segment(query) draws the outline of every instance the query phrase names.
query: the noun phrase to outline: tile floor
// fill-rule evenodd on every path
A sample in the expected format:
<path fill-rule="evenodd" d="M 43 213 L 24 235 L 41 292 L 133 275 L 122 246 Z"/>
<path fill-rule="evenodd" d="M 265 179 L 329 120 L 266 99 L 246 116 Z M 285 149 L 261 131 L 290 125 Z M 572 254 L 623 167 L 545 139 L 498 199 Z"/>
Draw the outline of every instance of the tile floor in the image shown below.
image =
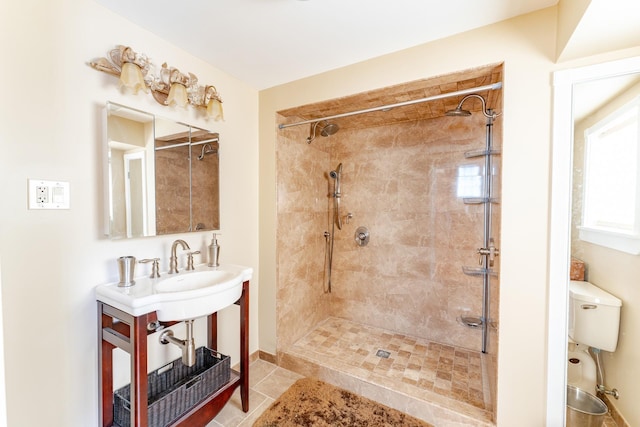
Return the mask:
<path fill-rule="evenodd" d="M 237 389 L 228 403 L 217 416 L 206 427 L 251 427 L 256 419 L 285 391 L 297 380 L 303 376 L 262 360 L 256 360 L 250 364 L 250 390 L 249 399 L 250 405 L 248 413 L 244 413 L 241 408 L 240 389 Z"/>
<path fill-rule="evenodd" d="M 607 415 L 604 420 L 602 427 L 618 427 L 618 425 L 610 415 Z"/>
<path fill-rule="evenodd" d="M 493 425 L 488 419 L 490 406 L 487 388 L 483 383 L 483 375 L 479 353 L 401 335 L 336 318 L 330 318 L 318 326 L 293 346 L 292 354 L 326 364 L 327 360 L 331 360 L 331 370 L 339 369 L 367 382 L 364 392 L 377 382 L 381 383 L 384 392 L 394 388 L 400 392 L 400 400 L 431 399 L 440 403 L 453 400 L 453 410 L 459 411 L 468 420 L 461 423 L 452 420 L 446 413 L 441 424 L 437 420 L 440 415 L 434 412 L 436 419 L 425 419 L 436 425 Z M 243 413 L 238 388 L 229 402 L 218 415 L 207 427 L 251 427 L 257 418 L 285 391 L 302 375 L 262 360 L 256 360 L 250 364 L 250 408 L 248 413 Z M 358 393 L 393 406 L 394 396 L 378 395 L 376 390 L 373 396 L 369 393 Z M 404 411 L 423 419 L 423 409 L 413 403 Z M 618 427 L 612 418 L 607 416 L 602 427 Z M 375 356 L 380 348 L 390 353 L 388 357 Z M 310 376 L 323 377 L 314 370 Z M 349 389 L 349 382 L 338 385 Z M 302 372 L 306 369 L 295 369 Z"/>

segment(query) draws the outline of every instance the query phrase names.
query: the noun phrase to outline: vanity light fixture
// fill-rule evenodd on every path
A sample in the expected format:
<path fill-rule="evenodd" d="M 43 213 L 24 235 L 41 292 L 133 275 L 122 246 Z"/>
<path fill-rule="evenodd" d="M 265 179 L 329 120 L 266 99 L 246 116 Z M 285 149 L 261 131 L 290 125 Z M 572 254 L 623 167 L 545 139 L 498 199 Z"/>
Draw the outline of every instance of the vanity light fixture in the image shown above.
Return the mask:
<path fill-rule="evenodd" d="M 170 82 L 170 87 L 168 95 L 166 101 L 169 106 L 174 106 L 174 105 L 185 108 L 189 102 L 188 97 L 187 91 L 188 77 L 179 72 L 176 68 L 171 71 L 169 82 Z"/>
<path fill-rule="evenodd" d="M 121 62 L 120 85 L 126 89 L 131 91 L 136 95 L 141 88 L 146 93 L 148 93 L 148 89 L 145 83 L 142 70 L 144 67 L 147 60 L 145 57 L 138 55 L 129 47 L 125 47 L 121 53 Z"/>
<path fill-rule="evenodd" d="M 140 89 L 146 93 L 150 92 L 156 101 L 162 105 L 186 107 L 189 103 L 195 107 L 204 109 L 208 117 L 217 121 L 224 120 L 222 105 L 222 100 L 214 85 L 203 86 L 198 84 L 198 78 L 192 73 L 184 74 L 179 70 L 164 63 L 156 73 L 154 65 L 146 55 L 136 52 L 128 46 L 118 45 L 108 52 L 108 58 L 103 57 L 90 61 L 89 65 L 93 68 L 119 77 L 121 86 L 124 90 L 137 94 Z"/>

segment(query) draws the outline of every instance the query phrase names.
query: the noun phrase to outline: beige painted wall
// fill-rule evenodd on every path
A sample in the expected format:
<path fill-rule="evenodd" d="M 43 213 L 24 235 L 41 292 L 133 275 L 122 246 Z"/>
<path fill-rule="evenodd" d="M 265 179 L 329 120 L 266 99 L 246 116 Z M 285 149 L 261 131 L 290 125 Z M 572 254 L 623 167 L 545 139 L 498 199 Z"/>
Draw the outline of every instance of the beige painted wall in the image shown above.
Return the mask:
<path fill-rule="evenodd" d="M 592 1 L 593 0 L 563 0 L 558 3 L 558 14 L 556 56 L 559 59 L 571 43 L 571 38 Z"/>
<path fill-rule="evenodd" d="M 258 91 L 108 11 L 92 0 L 29 1 L 0 3 L 0 44 L 3 54 L 19 67 L 0 67 L 0 80 L 11 83 L 3 91 L 7 101 L 0 106 L 0 179 L 7 184 L 0 191 L 0 241 L 7 398 L 8 426 L 98 426 L 98 381 L 95 285 L 117 281 L 116 257 L 130 254 L 140 258 L 161 257 L 161 270 L 167 271 L 171 241 L 178 237 L 205 253 L 211 233 L 198 233 L 111 242 L 102 236 L 102 107 L 109 100 L 220 132 L 222 262 L 249 265 L 256 269 L 251 288 L 250 351 L 258 350 L 257 293 L 258 160 L 257 115 Z M 149 55 L 159 66 L 163 61 L 197 75 L 201 82 L 215 84 L 224 100 L 226 122 L 208 122 L 192 110 L 169 109 L 156 103 L 150 95 L 121 95 L 116 78 L 88 67 L 87 61 L 103 55 L 120 42 Z M 63 211 L 27 211 L 27 178 L 64 180 L 70 182 L 71 209 Z M 238 307 L 231 307 L 220 314 L 221 350 L 231 354 L 233 363 L 238 360 Z M 177 356 L 173 349 L 160 348 L 155 334 L 150 340 L 153 367 Z M 118 377 L 123 377 L 128 357 L 116 354 Z M 148 265 L 139 265 L 136 270 L 141 275 L 149 274 Z M 200 332 L 198 345 L 204 344 Z"/>
<path fill-rule="evenodd" d="M 3 319 L 2 310 L 3 312 L 2 303 L 2 285 L 1 268 L 0 271 L 0 427 L 7 427 L 6 404 L 5 370 L 4 351 L 4 344 Z"/>

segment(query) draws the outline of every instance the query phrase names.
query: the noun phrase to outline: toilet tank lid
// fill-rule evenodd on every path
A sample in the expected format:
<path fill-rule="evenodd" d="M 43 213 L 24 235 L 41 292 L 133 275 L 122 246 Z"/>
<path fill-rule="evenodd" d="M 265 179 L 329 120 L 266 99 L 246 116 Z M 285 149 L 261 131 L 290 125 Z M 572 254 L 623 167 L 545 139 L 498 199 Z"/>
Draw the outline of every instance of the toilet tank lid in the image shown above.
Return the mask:
<path fill-rule="evenodd" d="M 595 304 L 600 304 L 610 306 L 620 307 L 622 304 L 620 299 L 592 284 L 592 283 L 584 281 L 577 281 L 571 280 L 569 285 L 570 297 L 583 301 Z"/>

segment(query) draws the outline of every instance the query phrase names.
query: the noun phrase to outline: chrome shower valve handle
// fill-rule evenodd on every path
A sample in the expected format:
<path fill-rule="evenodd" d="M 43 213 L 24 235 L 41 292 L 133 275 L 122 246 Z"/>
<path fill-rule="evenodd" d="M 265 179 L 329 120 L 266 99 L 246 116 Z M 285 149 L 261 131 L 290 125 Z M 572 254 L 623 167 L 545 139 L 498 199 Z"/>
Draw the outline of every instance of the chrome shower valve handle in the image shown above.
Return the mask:
<path fill-rule="evenodd" d="M 479 260 L 479 264 L 482 265 L 484 256 L 488 256 L 488 266 L 493 268 L 495 257 L 499 255 L 499 250 L 495 247 L 493 238 L 491 238 L 490 243 L 488 248 L 481 248 L 477 249 L 477 253 L 480 255 Z"/>
<path fill-rule="evenodd" d="M 354 217 L 353 213 L 349 212 L 345 217 L 344 216 L 346 224 L 349 224 L 351 219 Z"/>
<path fill-rule="evenodd" d="M 367 227 L 363 226 L 361 226 L 356 229 L 354 236 L 355 243 L 362 247 L 367 245 L 369 242 L 370 237 L 370 233 Z"/>

